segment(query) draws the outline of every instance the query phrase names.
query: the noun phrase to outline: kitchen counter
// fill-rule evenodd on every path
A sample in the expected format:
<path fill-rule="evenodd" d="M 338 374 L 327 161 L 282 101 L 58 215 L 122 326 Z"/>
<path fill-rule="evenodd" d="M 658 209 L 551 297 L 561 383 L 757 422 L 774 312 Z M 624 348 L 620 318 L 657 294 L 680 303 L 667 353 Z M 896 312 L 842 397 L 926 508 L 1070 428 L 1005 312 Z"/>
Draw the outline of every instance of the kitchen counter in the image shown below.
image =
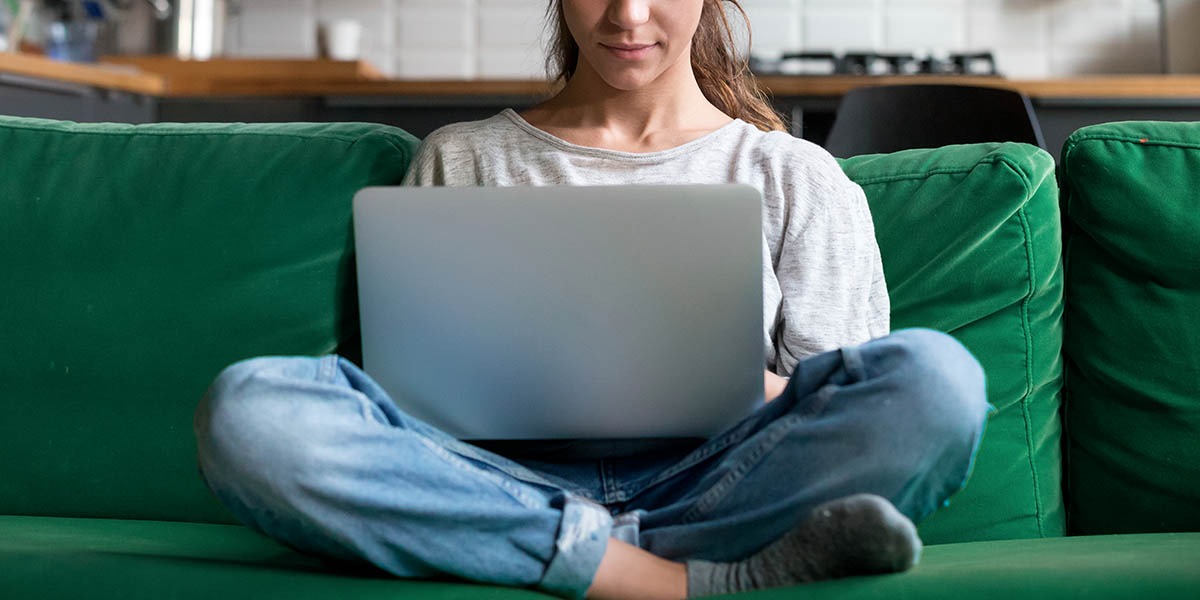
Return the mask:
<path fill-rule="evenodd" d="M 183 61 L 160 57 L 107 57 L 97 64 L 64 63 L 33 55 L 0 54 L 0 74 L 33 78 L 166 98 L 275 96 L 536 96 L 548 94 L 552 88 L 542 80 L 389 80 L 364 62 L 316 60 L 266 60 L 220 59 L 208 61 Z M 971 76 L 913 76 L 893 77 L 847 76 L 762 76 L 759 83 L 774 96 L 840 96 L 854 88 L 869 85 L 929 83 L 975 85 L 1016 89 L 1033 98 L 1181 98 L 1200 99 L 1200 75 L 1118 75 L 1026 80 Z"/>
<path fill-rule="evenodd" d="M 208 61 L 186 61 L 163 57 L 106 57 L 94 64 L 61 62 L 35 55 L 0 53 L 0 75 L 32 78 L 68 85 L 88 86 L 120 92 L 161 97 L 197 97 L 235 95 L 275 95 L 310 94 L 317 90 L 335 89 L 343 85 L 384 81 L 384 77 L 364 62 L 317 60 L 263 60 L 219 59 Z"/>
<path fill-rule="evenodd" d="M 0 114 L 91 122 L 108 121 L 138 123 L 167 121 L 188 122 L 368 121 L 399 126 L 420 137 L 447 123 L 485 118 L 508 106 L 519 109 L 532 105 L 553 91 L 551 84 L 541 80 L 399 80 L 387 78 L 366 63 L 353 61 L 216 59 L 208 61 L 183 61 L 165 57 L 104 57 L 99 64 L 60 63 L 40 56 L 0 54 Z M 1120 120 L 1200 121 L 1200 75 L 1118 75 L 1029 80 L 996 77 L 915 75 L 896 77 L 856 76 L 765 76 L 758 79 L 788 123 L 792 134 L 822 144 L 832 124 L 841 96 L 856 87 L 891 84 L 945 84 L 978 85 L 1014 89 L 1029 95 L 1044 134 L 1047 149 L 1055 153 L 1069 134 L 1083 125 Z"/>

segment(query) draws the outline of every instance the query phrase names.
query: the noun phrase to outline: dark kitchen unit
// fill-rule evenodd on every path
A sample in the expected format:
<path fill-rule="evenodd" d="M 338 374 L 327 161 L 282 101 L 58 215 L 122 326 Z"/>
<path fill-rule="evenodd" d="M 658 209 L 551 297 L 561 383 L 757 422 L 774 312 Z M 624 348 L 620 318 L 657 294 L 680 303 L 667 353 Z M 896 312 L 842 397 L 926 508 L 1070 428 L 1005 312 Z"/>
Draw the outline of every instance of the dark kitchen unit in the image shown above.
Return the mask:
<path fill-rule="evenodd" d="M 921 76 L 951 77 L 962 76 L 1000 78 L 993 51 L 965 52 L 936 52 L 914 51 L 903 52 L 849 51 L 841 53 L 817 50 L 787 51 L 776 57 L 751 55 L 750 68 L 760 78 L 770 77 L 775 78 L 798 77 L 805 78 L 838 76 L 863 77 L 865 82 L 871 82 L 871 78 Z M 795 135 L 823 145 L 835 120 L 839 98 L 785 98 L 775 95 L 775 106 L 787 119 L 791 132 Z"/>

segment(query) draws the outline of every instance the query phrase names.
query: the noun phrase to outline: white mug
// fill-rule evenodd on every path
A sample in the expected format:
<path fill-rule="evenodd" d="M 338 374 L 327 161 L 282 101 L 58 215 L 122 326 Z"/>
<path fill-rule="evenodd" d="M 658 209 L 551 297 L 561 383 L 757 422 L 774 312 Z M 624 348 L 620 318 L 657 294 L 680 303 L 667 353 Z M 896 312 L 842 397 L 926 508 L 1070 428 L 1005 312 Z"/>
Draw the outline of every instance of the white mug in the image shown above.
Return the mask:
<path fill-rule="evenodd" d="M 324 27 L 325 42 L 328 57 L 334 60 L 358 60 L 361 55 L 361 42 L 363 26 L 358 21 L 351 19 L 339 19 L 327 23 Z"/>

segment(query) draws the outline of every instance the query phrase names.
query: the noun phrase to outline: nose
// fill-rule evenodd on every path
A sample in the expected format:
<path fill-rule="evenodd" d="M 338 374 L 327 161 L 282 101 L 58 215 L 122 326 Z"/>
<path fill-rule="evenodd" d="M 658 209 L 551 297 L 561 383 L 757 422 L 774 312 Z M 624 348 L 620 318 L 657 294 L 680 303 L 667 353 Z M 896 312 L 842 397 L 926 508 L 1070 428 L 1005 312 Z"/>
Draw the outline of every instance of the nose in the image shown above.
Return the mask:
<path fill-rule="evenodd" d="M 608 15 L 610 21 L 624 29 L 629 29 L 645 23 L 649 20 L 651 0 L 611 0 Z"/>

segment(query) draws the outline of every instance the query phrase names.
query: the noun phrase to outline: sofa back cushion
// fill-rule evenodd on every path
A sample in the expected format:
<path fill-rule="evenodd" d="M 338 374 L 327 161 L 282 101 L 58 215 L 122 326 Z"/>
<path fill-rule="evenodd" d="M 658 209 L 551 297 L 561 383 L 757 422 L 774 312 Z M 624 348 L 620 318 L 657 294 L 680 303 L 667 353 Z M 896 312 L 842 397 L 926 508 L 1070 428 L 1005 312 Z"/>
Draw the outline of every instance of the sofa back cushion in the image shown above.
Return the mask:
<path fill-rule="evenodd" d="M 1062 271 L 1058 197 L 1053 158 L 1034 146 L 1009 143 L 967 145 L 857 157 L 842 162 L 846 173 L 865 189 L 873 215 L 893 308 L 892 329 L 919 326 L 948 332 L 967 346 L 981 362 L 987 374 L 989 401 L 996 409 L 990 416 L 968 487 L 920 527 L 927 543 L 1060 536 L 1065 528 L 1061 490 L 1060 427 Z"/>
<path fill-rule="evenodd" d="M 218 521 L 231 519 L 205 489 L 197 474 L 191 420 L 197 402 L 218 370 L 241 358 L 265 354 L 321 354 L 352 344 L 357 328 L 350 218 L 351 196 L 362 186 L 399 183 L 417 140 L 396 129 L 366 124 L 184 125 L 80 124 L 0 117 L 0 259 L 4 274 L 4 301 L 0 317 L 0 514 Z"/>
<path fill-rule="evenodd" d="M 1200 530 L 1200 123 L 1129 122 L 1087 127 L 1070 136 L 1064 148 L 1061 163 L 1068 228 L 1065 356 L 1067 360 L 1066 410 L 1069 519 L 1071 532 L 1085 534 Z"/>

